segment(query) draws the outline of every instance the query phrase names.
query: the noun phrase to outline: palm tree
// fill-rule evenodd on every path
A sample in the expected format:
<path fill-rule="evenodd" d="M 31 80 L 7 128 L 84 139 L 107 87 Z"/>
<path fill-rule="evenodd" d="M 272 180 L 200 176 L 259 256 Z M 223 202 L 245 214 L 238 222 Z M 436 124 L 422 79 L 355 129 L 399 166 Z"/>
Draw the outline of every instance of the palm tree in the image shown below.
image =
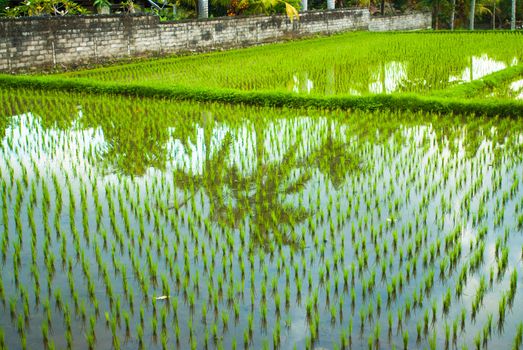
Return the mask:
<path fill-rule="evenodd" d="M 439 29 L 439 16 L 441 5 L 439 0 L 432 0 L 432 6 L 433 4 L 432 12 L 434 27 L 435 30 Z"/>
<path fill-rule="evenodd" d="M 499 8 L 497 6 L 499 2 L 499 0 L 488 0 L 478 4 L 478 12 L 481 14 L 489 14 L 491 17 L 492 29 L 494 30 L 495 29 L 496 19 L 496 13 L 499 12 Z"/>
<path fill-rule="evenodd" d="M 469 29 L 473 31 L 474 29 L 475 10 L 476 1 L 475 0 L 471 0 L 470 13 L 470 20 Z"/>
<path fill-rule="evenodd" d="M 492 29 L 495 30 L 496 24 L 496 12 L 498 11 L 497 4 L 499 0 L 495 0 L 491 1 L 493 2 L 492 19 Z"/>
<path fill-rule="evenodd" d="M 516 16 L 516 0 L 512 0 L 511 3 L 511 30 L 513 31 L 515 30 Z"/>
<path fill-rule="evenodd" d="M 452 0 L 452 4 L 450 20 L 450 28 L 453 32 L 454 28 L 455 17 L 456 5 L 456 0 Z"/>
<path fill-rule="evenodd" d="M 440 0 L 422 0 L 422 3 L 426 6 L 431 8 L 432 18 L 432 25 L 433 29 L 439 29 L 439 20 L 441 8 L 441 5 Z"/>
<path fill-rule="evenodd" d="M 299 15 L 298 10 L 289 3 L 283 0 L 253 0 L 249 2 L 249 9 L 254 13 L 263 13 L 267 15 L 275 14 L 281 11 L 277 9 L 277 5 L 278 6 L 282 4 L 285 6 L 285 12 L 290 21 L 293 22 L 294 19 L 299 20 Z M 330 1 L 335 1 L 333 0 L 327 0 Z"/>

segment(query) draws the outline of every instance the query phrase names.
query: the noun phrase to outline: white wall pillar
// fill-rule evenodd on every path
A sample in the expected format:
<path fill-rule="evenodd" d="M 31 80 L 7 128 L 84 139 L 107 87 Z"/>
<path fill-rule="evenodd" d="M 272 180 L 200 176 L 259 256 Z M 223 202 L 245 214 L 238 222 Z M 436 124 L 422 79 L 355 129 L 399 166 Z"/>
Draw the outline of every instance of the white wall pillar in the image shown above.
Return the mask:
<path fill-rule="evenodd" d="M 208 18 L 208 0 L 198 0 L 198 18 Z"/>

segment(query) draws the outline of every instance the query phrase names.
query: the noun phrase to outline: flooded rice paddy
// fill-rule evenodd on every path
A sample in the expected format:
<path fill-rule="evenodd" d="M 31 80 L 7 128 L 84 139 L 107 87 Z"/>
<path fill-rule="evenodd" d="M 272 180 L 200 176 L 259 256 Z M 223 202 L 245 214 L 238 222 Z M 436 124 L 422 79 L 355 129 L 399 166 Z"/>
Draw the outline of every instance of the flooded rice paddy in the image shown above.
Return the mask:
<path fill-rule="evenodd" d="M 317 95 L 363 95 L 385 93 L 414 93 L 429 94 L 434 91 L 480 79 L 490 74 L 519 64 L 523 59 L 523 42 L 521 33 L 499 32 L 463 33 L 373 33 L 358 32 L 336 35 L 331 37 L 298 41 L 202 55 L 169 58 L 68 73 L 62 76 L 76 79 L 87 78 L 99 81 L 128 83 L 166 87 L 177 86 L 217 89 L 225 88 L 246 91 L 275 91 Z"/>
<path fill-rule="evenodd" d="M 493 87 L 495 88 L 486 89 L 485 95 L 488 97 L 511 99 L 519 100 L 523 100 L 523 76 L 516 76 L 511 80 L 499 86 Z"/>
<path fill-rule="evenodd" d="M 314 349 L 466 348 L 519 349 L 523 334 L 521 282 L 523 274 L 523 121 L 514 119 L 432 115 L 421 113 L 293 110 L 221 105 L 0 89 L 0 249 L 0 349 L 36 348 L 83 349 L 249 348 Z"/>

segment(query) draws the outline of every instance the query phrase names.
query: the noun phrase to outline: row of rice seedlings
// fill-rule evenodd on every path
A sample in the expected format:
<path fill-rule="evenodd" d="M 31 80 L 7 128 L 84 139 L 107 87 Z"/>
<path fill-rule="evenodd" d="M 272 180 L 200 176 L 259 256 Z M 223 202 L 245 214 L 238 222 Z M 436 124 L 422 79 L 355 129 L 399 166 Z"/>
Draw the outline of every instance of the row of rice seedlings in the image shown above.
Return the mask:
<path fill-rule="evenodd" d="M 30 222 L 22 219 L 45 211 L 47 199 L 31 199 L 44 181 L 51 196 L 61 197 L 64 203 L 44 220 L 57 218 L 41 239 L 37 230 L 35 250 L 43 249 L 42 264 L 36 258 L 33 271 L 42 270 L 47 276 L 48 287 L 39 298 L 46 300 L 46 292 L 63 313 L 64 325 L 68 328 L 69 297 L 72 306 L 79 304 L 80 319 L 86 320 L 88 315 L 75 295 L 88 295 L 88 309 L 94 316 L 87 341 L 94 348 L 100 308 L 110 311 L 106 331 L 112 338 L 112 345 L 118 347 L 124 334 L 131 333 L 131 314 L 142 344 L 146 333 L 166 346 L 168 322 L 174 322 L 175 343 L 181 347 L 197 345 L 194 328 L 211 332 L 213 344 L 220 347 L 223 340 L 232 346 L 235 341 L 228 336 L 244 317 L 239 304 L 251 309 L 243 338 L 253 345 L 263 344 L 260 329 L 271 325 L 270 339 L 274 345 L 283 347 L 279 320 L 302 308 L 301 300 L 308 300 L 309 347 L 321 341 L 320 325 L 327 320 L 335 332 L 348 319 L 360 314 L 361 331 L 370 330 L 366 338 L 373 344 L 381 341 L 380 323 L 385 323 L 382 308 L 395 312 L 397 320 L 390 323 L 391 335 L 410 345 L 418 310 L 430 310 L 432 325 L 438 320 L 441 299 L 441 315 L 453 311 L 452 290 L 481 269 L 488 232 L 477 234 L 477 241 L 470 241 L 471 255 L 462 261 L 463 228 L 459 216 L 451 216 L 447 202 L 455 202 L 473 181 L 453 184 L 444 179 L 466 171 L 474 178 L 481 179 L 480 164 L 487 161 L 482 152 L 475 158 L 459 157 L 438 161 L 438 147 L 429 158 L 410 145 L 414 137 L 406 127 L 384 139 L 375 147 L 359 135 L 361 146 L 350 148 L 370 164 L 389 164 L 378 167 L 375 177 L 349 172 L 338 188 L 332 185 L 336 172 L 311 169 L 301 191 L 290 192 L 310 215 L 306 219 L 287 226 L 270 226 L 274 220 L 286 218 L 277 209 L 283 195 L 272 189 L 287 188 L 286 181 L 295 181 L 289 170 L 296 166 L 284 152 L 296 142 L 284 139 L 281 146 L 262 150 L 284 160 L 282 168 L 272 167 L 268 174 L 256 172 L 252 182 L 270 184 L 250 195 L 251 185 L 226 177 L 228 155 L 206 166 L 203 173 L 150 172 L 141 179 L 116 175 L 98 183 L 93 171 L 79 172 L 77 165 L 60 167 L 59 171 L 43 170 L 38 180 L 29 177 L 33 170 L 22 163 L 21 179 L 15 180 L 6 192 L 22 191 L 21 199 L 11 198 L 8 202 L 18 204 L 21 225 L 34 237 Z M 298 149 L 298 156 L 306 159 L 311 149 L 321 145 L 324 127 L 296 129 L 308 135 L 295 140 L 308 146 Z M 470 197 L 475 202 L 479 196 L 490 204 L 503 197 L 506 186 L 496 185 L 491 193 L 483 198 L 483 180 Z M 65 297 L 57 283 L 55 255 L 59 249 L 70 290 Z M 22 234 L 13 244 L 13 262 L 19 261 L 24 248 Z M 39 147 L 36 141 L 9 148 L 23 154 Z M 429 170 L 421 177 L 416 177 L 417 169 L 411 165 L 423 161 Z M 277 135 L 254 129 L 257 139 L 274 139 Z M 231 197 L 230 188 L 253 199 L 247 202 Z M 259 223 L 274 230 L 273 236 L 263 238 Z M 441 220 L 440 227 L 445 236 L 428 226 L 432 220 Z M 456 271 L 465 271 L 459 284 L 450 284 Z M 426 134 L 420 144 L 434 144 L 434 135 Z M 64 143 L 76 142 L 79 133 L 63 138 Z M 89 157 L 92 148 L 86 146 L 77 156 Z M 291 240 L 285 243 L 281 229 L 290 231 Z M 411 286 L 415 293 L 405 298 L 401 295 Z M 65 345 L 72 344 L 72 337 L 65 330 Z M 296 124 L 281 122 L 279 127 L 286 130 Z M 304 244 L 292 248 L 285 245 L 296 240 Z M 419 217 L 403 217 L 413 208 Z M 434 214 L 428 215 L 429 204 L 437 205 Z M 471 209 L 472 217 L 481 209 L 479 204 Z M 331 313 L 330 317 L 322 317 L 322 307 Z M 343 128 L 335 125 L 334 133 L 343 134 Z M 405 179 L 397 187 L 391 178 Z M 21 288 L 19 300 L 29 300 Z M 412 182 L 410 195 L 406 196 L 408 181 Z M 12 299 L 13 311 L 17 315 L 16 299 Z M 168 305 L 158 313 L 158 303 Z M 503 205 L 518 200 L 518 189 L 513 199 Z M 384 294 L 390 295 L 385 302 L 379 301 Z M 488 222 L 488 213 L 479 222 Z M 209 304 L 209 312 L 200 305 Z M 259 164 L 270 163 L 266 157 Z M 337 156 L 331 148 L 327 154 Z M 235 179 L 245 176 L 236 172 Z M 65 145 L 56 142 L 58 150 Z M 39 281 L 37 271 L 31 274 Z M 369 120 L 373 117 L 358 115 Z"/>
<path fill-rule="evenodd" d="M 404 34 L 350 33 L 330 38 L 324 38 L 239 50 L 195 56 L 171 58 L 65 74 L 70 77 L 88 77 L 106 81 L 130 81 L 147 84 L 171 85 L 174 80 L 178 85 L 214 88 L 231 88 L 245 90 L 279 90 L 323 94 L 357 94 L 404 91 L 415 92 L 426 92 L 446 87 L 454 81 L 477 79 L 498 69 L 509 66 L 522 60 L 519 34 L 491 33 L 412 33 Z M 238 65 L 239 60 L 244 64 Z"/>

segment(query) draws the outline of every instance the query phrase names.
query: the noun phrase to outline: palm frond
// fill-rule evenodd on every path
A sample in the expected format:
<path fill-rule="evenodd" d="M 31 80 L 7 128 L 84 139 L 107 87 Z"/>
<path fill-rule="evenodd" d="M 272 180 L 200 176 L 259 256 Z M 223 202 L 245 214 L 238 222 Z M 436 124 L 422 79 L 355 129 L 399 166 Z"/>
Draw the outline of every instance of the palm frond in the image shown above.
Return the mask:
<path fill-rule="evenodd" d="M 295 20 L 293 19 L 299 20 L 299 14 L 296 8 L 289 4 L 290 3 L 285 2 L 285 10 L 288 18 L 290 19 L 291 23 Z"/>

